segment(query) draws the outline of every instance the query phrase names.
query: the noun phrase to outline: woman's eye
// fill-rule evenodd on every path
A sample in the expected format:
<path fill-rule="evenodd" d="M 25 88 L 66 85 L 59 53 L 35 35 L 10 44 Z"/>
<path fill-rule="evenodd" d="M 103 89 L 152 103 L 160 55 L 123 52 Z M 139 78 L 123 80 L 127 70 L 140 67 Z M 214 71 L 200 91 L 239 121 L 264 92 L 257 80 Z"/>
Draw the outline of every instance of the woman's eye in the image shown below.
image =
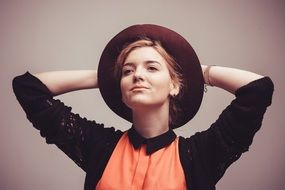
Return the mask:
<path fill-rule="evenodd" d="M 157 67 L 152 66 L 148 67 L 148 70 L 151 71 L 157 71 L 159 69 L 155 68 Z"/>
<path fill-rule="evenodd" d="M 126 69 L 122 71 L 123 76 L 129 75 L 132 71 L 131 69 Z"/>

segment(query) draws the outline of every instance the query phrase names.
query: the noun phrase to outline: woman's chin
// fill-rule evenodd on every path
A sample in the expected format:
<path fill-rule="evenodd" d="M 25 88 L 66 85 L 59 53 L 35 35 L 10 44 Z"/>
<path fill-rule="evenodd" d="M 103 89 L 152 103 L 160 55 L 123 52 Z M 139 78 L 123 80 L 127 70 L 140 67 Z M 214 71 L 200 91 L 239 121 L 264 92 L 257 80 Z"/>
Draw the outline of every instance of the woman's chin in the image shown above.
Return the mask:
<path fill-rule="evenodd" d="M 127 103 L 129 104 L 126 104 L 130 109 L 134 111 L 137 110 L 145 110 L 152 109 L 156 107 L 161 107 L 163 104 L 163 102 L 156 102 L 143 99 L 139 99 L 141 100 L 133 100 L 129 102 Z"/>
<path fill-rule="evenodd" d="M 131 109 L 134 110 L 142 108 L 145 108 L 150 106 L 153 105 L 148 102 L 140 100 L 136 100 L 138 101 L 134 101 L 128 102 L 127 106 Z"/>

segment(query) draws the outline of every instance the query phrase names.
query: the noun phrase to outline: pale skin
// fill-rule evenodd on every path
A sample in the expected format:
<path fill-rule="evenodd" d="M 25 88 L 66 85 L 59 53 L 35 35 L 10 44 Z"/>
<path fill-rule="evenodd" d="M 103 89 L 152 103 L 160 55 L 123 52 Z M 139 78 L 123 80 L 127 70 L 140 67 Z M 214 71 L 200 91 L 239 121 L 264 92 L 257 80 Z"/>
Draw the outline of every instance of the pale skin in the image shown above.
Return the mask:
<path fill-rule="evenodd" d="M 146 138 L 149 138 L 157 136 L 169 130 L 168 122 L 169 114 L 169 95 L 179 91 L 170 80 L 163 87 L 161 83 L 155 83 L 158 81 L 156 77 L 166 77 L 163 81 L 167 79 L 166 75 L 168 72 L 167 67 L 165 67 L 164 59 L 158 54 L 150 50 L 143 50 L 143 48 L 139 48 L 141 52 L 139 57 L 134 51 L 130 53 L 125 62 L 126 63 L 131 63 L 133 70 L 125 76 L 122 77 L 121 84 L 121 88 L 123 96 L 123 100 L 133 111 L 133 122 L 137 132 Z M 54 96 L 73 91 L 87 89 L 98 88 L 97 75 L 97 70 L 70 70 L 68 71 L 57 71 L 38 73 L 33 75 L 43 82 L 47 86 Z M 213 86 L 218 87 L 227 91 L 233 94 L 239 88 L 255 80 L 263 77 L 263 76 L 255 73 L 243 70 L 219 66 L 212 66 L 204 81 L 210 81 Z M 142 85 L 147 85 L 148 89 L 143 89 L 137 88 L 133 91 L 127 90 L 133 87 L 139 81 L 143 81 Z M 154 67 L 160 67 L 162 73 L 153 72 L 148 70 L 150 65 Z M 153 100 L 149 98 L 155 94 L 160 95 Z M 203 74 L 207 66 L 205 65 L 201 65 Z M 157 90 L 162 88 L 164 89 L 162 93 L 158 94 Z M 156 61 L 159 63 L 149 63 L 149 61 Z M 139 117 L 143 113 L 144 117 Z M 123 67 L 123 73 L 125 68 L 127 67 Z"/>
<path fill-rule="evenodd" d="M 169 115 L 169 95 L 179 92 L 172 81 L 167 67 L 167 63 L 163 57 L 154 49 L 151 47 L 143 47 L 134 50 L 128 55 L 122 68 L 121 89 L 123 101 L 132 111 L 133 115 L 133 122 L 136 129 L 143 137 L 153 137 L 166 132 L 170 128 L 168 127 Z M 161 126 L 159 127 L 152 127 L 154 126 Z"/>

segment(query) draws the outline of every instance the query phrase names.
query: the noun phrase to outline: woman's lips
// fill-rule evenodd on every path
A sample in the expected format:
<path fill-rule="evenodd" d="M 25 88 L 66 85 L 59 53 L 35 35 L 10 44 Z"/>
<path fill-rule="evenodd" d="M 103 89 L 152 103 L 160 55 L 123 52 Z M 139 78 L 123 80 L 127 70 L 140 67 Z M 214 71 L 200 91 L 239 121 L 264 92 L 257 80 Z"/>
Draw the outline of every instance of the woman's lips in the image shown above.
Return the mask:
<path fill-rule="evenodd" d="M 143 86 L 135 86 L 131 88 L 131 91 L 137 91 L 141 90 L 148 89 L 147 87 Z"/>

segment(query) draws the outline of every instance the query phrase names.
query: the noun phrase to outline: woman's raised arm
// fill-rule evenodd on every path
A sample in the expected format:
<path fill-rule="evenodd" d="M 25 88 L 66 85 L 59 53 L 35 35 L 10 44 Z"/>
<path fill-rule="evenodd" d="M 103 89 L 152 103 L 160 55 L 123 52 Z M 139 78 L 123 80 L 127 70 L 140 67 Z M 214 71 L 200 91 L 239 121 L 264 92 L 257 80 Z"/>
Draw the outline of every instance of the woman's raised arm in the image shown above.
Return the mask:
<path fill-rule="evenodd" d="M 72 91 L 80 90 L 85 89 L 97 88 L 98 87 L 97 78 L 97 71 L 95 70 L 70 70 L 66 71 L 55 71 L 32 74 L 44 83 L 52 93 L 54 96 L 66 93 Z"/>
<path fill-rule="evenodd" d="M 255 73 L 243 70 L 233 68 L 218 66 L 211 66 L 201 65 L 203 71 L 205 83 L 209 85 L 218 87 L 228 91 L 234 94 L 237 89 L 255 80 L 262 78 L 264 76 Z"/>

